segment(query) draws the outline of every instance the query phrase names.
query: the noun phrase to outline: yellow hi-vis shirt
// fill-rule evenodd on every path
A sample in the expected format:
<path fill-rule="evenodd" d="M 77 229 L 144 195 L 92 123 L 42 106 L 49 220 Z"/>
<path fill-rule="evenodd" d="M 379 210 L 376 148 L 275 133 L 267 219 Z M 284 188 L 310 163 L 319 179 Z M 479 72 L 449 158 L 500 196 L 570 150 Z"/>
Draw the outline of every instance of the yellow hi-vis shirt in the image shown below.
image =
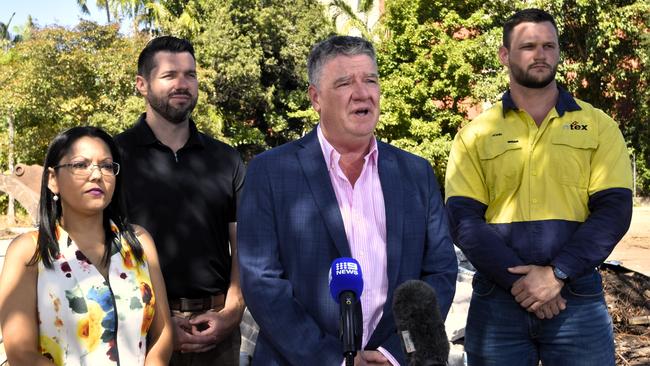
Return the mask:
<path fill-rule="evenodd" d="M 565 220 L 583 223 L 589 215 L 588 200 L 590 195 L 609 188 L 632 188 L 632 176 L 628 152 L 622 135 L 616 123 L 602 111 L 583 101 L 573 99 L 579 108 L 558 112 L 557 108 L 553 108 L 538 127 L 533 119 L 525 111 L 503 107 L 503 101 L 498 103 L 462 128 L 457 134 L 453 142 L 446 174 L 446 199 L 456 196 L 471 198 L 488 206 L 485 215 L 486 221 L 491 224 L 522 222 L 541 220 Z"/>

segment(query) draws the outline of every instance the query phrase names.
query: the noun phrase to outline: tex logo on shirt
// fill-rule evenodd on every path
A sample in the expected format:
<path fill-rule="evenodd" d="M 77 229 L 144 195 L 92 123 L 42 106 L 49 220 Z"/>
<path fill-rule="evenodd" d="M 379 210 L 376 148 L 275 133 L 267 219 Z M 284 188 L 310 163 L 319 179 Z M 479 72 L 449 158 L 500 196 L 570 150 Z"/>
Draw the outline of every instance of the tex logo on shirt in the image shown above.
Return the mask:
<path fill-rule="evenodd" d="M 588 125 L 586 124 L 579 124 L 581 123 L 577 121 L 573 121 L 570 123 L 564 124 L 562 128 L 566 130 L 584 130 L 584 131 L 588 130 Z"/>

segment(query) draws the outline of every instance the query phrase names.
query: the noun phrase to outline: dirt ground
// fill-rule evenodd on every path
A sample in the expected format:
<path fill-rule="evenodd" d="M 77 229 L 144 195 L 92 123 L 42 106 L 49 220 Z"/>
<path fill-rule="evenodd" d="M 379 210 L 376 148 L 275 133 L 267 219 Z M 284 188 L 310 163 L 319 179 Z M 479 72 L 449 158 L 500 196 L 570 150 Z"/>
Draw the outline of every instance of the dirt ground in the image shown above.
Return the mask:
<path fill-rule="evenodd" d="M 614 323 L 617 365 L 650 366 L 650 279 L 637 273 L 618 269 L 607 268 L 602 271 L 608 307 Z"/>
<path fill-rule="evenodd" d="M 642 207 L 635 207 L 630 228 L 624 238 L 616 247 L 608 259 L 620 261 L 623 266 L 646 275 L 650 278 L 650 206 L 644 206 Z"/>
<path fill-rule="evenodd" d="M 617 246 L 608 260 L 620 262 L 620 266 L 614 265 L 605 265 L 602 271 L 607 302 L 614 323 L 617 365 L 632 366 L 650 366 L 650 207 L 635 207 L 632 222 L 630 229 L 623 239 Z"/>

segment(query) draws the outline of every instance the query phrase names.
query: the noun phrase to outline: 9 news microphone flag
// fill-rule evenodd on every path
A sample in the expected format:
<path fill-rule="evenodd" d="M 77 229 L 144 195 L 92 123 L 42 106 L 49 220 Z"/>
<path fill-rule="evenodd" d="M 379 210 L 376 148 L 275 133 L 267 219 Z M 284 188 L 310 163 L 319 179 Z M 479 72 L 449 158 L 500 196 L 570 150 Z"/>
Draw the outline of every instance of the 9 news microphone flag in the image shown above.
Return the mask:
<path fill-rule="evenodd" d="M 343 345 L 343 355 L 347 365 L 354 365 L 354 358 L 361 346 L 362 324 L 362 319 L 358 319 L 355 313 L 355 308 L 363 290 L 363 282 L 361 269 L 359 264 L 355 259 L 343 257 L 335 259 L 332 263 L 330 270 L 330 280 L 329 282 L 330 292 L 335 301 L 340 304 L 340 334 Z"/>

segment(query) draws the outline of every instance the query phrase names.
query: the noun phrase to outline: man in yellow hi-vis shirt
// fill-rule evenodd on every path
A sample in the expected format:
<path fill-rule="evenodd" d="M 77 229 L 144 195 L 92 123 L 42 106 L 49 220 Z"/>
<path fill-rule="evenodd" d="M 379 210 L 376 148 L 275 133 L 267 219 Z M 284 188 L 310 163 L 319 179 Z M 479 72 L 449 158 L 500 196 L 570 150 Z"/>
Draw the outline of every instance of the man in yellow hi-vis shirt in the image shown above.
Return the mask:
<path fill-rule="evenodd" d="M 469 365 L 538 365 L 540 359 L 544 365 L 615 365 L 612 323 L 605 304 L 600 276 L 596 269 L 608 256 L 628 228 L 632 211 L 632 176 L 626 145 L 616 123 L 600 110 L 575 98 L 556 84 L 555 75 L 560 56 L 557 27 L 552 16 L 538 8 L 518 11 L 504 25 L 503 44 L 499 50 L 500 62 L 509 69 L 510 88 L 496 105 L 462 128 L 454 139 L 446 176 L 446 200 L 454 240 L 477 269 L 467 323 L 465 344 Z"/>

